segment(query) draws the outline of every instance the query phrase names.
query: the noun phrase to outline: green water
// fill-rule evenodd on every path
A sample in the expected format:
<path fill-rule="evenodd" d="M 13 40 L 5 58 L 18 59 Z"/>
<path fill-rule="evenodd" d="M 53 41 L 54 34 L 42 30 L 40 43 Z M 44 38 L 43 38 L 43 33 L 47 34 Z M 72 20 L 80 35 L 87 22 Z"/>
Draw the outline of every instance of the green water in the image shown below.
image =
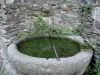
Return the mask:
<path fill-rule="evenodd" d="M 53 49 L 52 44 L 54 45 L 57 51 L 59 57 L 67 57 L 72 56 L 76 54 L 80 51 L 81 48 L 85 48 L 85 46 L 82 46 L 78 43 L 68 39 L 60 38 L 51 38 L 52 43 L 51 45 L 50 38 L 46 37 L 47 38 L 41 37 L 35 37 L 37 38 L 32 38 L 22 41 L 17 44 L 18 49 L 20 52 L 30 56 L 38 57 L 45 58 L 55 58 L 56 57 Z"/>

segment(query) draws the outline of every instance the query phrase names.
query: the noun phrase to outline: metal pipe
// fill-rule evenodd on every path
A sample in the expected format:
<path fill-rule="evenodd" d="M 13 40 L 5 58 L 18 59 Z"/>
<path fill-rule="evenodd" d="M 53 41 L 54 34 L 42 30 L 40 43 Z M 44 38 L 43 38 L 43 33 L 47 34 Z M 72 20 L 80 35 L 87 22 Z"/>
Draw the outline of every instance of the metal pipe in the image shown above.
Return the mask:
<path fill-rule="evenodd" d="M 53 49 L 55 53 L 57 60 L 60 61 L 60 57 L 59 59 L 58 54 L 54 45 L 53 44 Z"/>
<path fill-rule="evenodd" d="M 52 40 L 50 35 L 49 33 L 50 42 L 53 49 L 56 57 L 59 62 L 60 60 L 60 58 L 59 57 L 56 49 L 52 42 Z"/>

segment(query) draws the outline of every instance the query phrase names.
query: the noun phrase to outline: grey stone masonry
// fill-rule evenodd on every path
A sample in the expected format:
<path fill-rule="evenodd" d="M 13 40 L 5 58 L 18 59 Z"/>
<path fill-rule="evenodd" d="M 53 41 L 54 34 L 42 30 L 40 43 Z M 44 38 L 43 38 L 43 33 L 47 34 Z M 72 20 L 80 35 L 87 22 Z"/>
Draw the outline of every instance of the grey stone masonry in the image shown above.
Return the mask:
<path fill-rule="evenodd" d="M 0 9 L 0 16 L 2 19 L 0 20 L 0 75 L 17 75 L 17 73 L 16 70 L 14 70 L 14 68 L 11 66 L 11 64 L 9 63 L 9 61 L 8 61 L 8 56 L 7 56 L 7 48 L 8 46 L 11 43 L 11 40 L 10 39 L 12 38 L 10 37 L 10 39 L 7 39 L 7 36 L 6 35 L 8 35 L 9 33 L 8 34 L 6 34 L 7 33 L 7 30 L 6 29 L 4 29 L 5 27 L 10 26 L 9 24 L 7 26 L 6 19 L 7 19 L 7 16 L 4 14 L 6 12 L 3 9 Z M 11 29 L 10 30 L 11 30 Z M 10 33 L 11 33 L 11 32 Z"/>
<path fill-rule="evenodd" d="M 41 75 L 41 71 L 42 73 L 42 75 L 50 75 L 50 71 L 52 71 L 51 74 L 52 75 L 66 75 L 66 71 L 67 71 L 69 75 L 82 75 L 86 69 L 91 59 L 92 55 L 92 51 L 90 51 L 82 52 L 74 56 L 68 58 L 64 58 L 60 59 L 63 60 L 59 62 L 54 66 L 52 65 L 57 62 L 56 58 L 52 63 L 52 59 L 47 60 L 46 59 L 40 60 L 45 62 L 42 63 L 38 61 L 37 60 L 33 61 L 33 60 L 24 58 L 23 54 L 21 55 L 23 56 L 18 56 L 22 53 L 18 53 L 19 55 L 17 56 L 15 52 L 15 55 L 13 51 L 10 53 L 13 55 L 9 55 L 8 50 L 9 45 L 11 45 L 13 41 L 19 40 L 17 35 L 21 32 L 26 31 L 24 30 L 29 30 L 33 28 L 35 28 L 31 25 L 36 18 L 36 17 L 33 16 L 29 14 L 32 12 L 23 8 L 22 9 L 20 8 L 16 9 L 16 4 L 15 6 L 9 7 L 6 6 L 5 8 L 1 9 L 0 10 L 0 75 Z M 62 25 L 65 24 L 66 26 L 66 20 L 68 20 L 70 17 L 70 21 L 72 21 L 74 23 L 76 21 L 78 22 L 74 24 L 80 23 L 79 22 L 78 17 L 78 15 L 76 11 L 70 12 L 72 13 L 70 14 L 63 14 L 63 12 L 61 12 L 62 14 L 60 17 L 55 15 L 57 17 L 54 17 L 59 19 L 59 20 L 64 17 L 64 21 L 63 21 Z M 64 0 L 69 4 L 73 4 L 73 8 L 71 8 L 76 10 L 75 7 L 77 7 L 78 3 L 79 0 Z M 31 1 L 34 2 L 31 0 L 6 0 L 6 2 L 8 5 L 9 6 L 10 3 L 17 3 L 21 1 L 23 2 L 30 3 L 27 1 Z M 21 57 L 20 61 L 23 57 L 25 60 L 21 61 L 26 63 L 20 63 L 19 59 L 17 59 Z M 48 0 L 47 2 L 51 2 L 52 5 L 53 1 L 52 0 Z M 63 73 L 58 74 L 59 72 L 57 71 L 62 71 Z M 82 41 L 78 40 L 81 38 L 79 38 L 75 40 L 77 40 L 81 42 L 82 44 Z M 55 19 L 55 23 L 58 23 L 57 19 L 56 21 Z M 54 71 L 50 70 L 52 68 L 54 68 Z M 31 65 L 32 63 L 36 65 L 35 66 Z M 65 65 L 69 66 L 69 68 L 68 70 L 67 67 Z M 51 62 L 47 64 L 48 60 L 49 61 Z M 68 22 L 69 22 L 68 24 L 72 23 L 71 22 L 67 21 Z M 86 61 L 84 61 L 80 58 L 82 58 Z M 61 68 L 59 67 L 60 68 L 57 67 L 61 65 Z M 80 63 L 82 60 L 83 64 Z M 40 64 L 37 64 L 37 62 L 41 63 Z M 74 64 L 75 67 L 71 66 Z M 67 61 L 68 60 L 70 60 L 71 58 L 71 61 Z M 0 2 L 2 1 L 4 0 L 0 0 Z M 62 68 L 64 69 L 66 70 L 62 70 Z M 71 67 L 72 69 L 71 71 L 70 69 Z M 73 15 L 74 13 L 75 12 L 75 15 Z M 11 62 L 12 57 L 13 59 Z M 23 3 L 22 7 L 24 5 Z M 56 14 L 58 12 L 57 10 Z M 77 18 L 77 20 L 74 19 Z M 35 57 L 31 58 L 33 59 Z M 46 63 L 45 61 L 43 60 L 46 60 Z M 30 61 L 30 63 L 27 62 Z M 48 66 L 46 67 L 45 65 L 46 65 Z M 80 57 L 79 59 L 77 58 Z M 68 62 L 68 64 L 66 63 L 67 62 Z M 55 69 L 57 68 L 58 70 Z M 37 1 L 39 0 L 35 0 Z M 56 1 L 58 0 L 54 0 Z M 74 39 L 73 37 L 72 39 Z M 14 55 L 14 57 L 12 56 Z M 75 59 L 75 63 L 74 61 Z M 66 17 L 67 16 L 69 17 Z M 82 55 L 84 56 L 81 56 Z M 27 60 L 29 61 L 26 61 Z M 80 64 L 77 64 L 78 63 Z M 65 61 L 66 60 L 66 62 Z"/>

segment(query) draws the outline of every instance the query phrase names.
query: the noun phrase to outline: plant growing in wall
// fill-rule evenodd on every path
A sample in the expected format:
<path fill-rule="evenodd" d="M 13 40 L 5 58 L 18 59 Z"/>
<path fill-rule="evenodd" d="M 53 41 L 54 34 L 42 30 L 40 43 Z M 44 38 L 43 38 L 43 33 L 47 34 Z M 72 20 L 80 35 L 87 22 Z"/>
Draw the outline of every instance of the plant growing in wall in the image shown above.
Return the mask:
<path fill-rule="evenodd" d="M 20 36 L 21 38 L 27 36 L 31 34 L 31 35 L 38 34 L 53 34 L 57 35 L 66 36 L 67 35 L 68 36 L 72 36 L 79 35 L 79 30 L 81 30 L 79 26 L 75 26 L 67 28 L 63 27 L 61 27 L 54 25 L 50 25 L 46 22 L 45 21 L 41 15 L 38 15 L 37 19 L 34 23 L 34 25 L 35 29 L 31 31 L 27 32 L 22 32 L 19 34 L 19 38 Z"/>
<path fill-rule="evenodd" d="M 80 6 L 80 14 L 81 12 L 80 17 L 81 24 L 82 32 L 86 32 L 86 28 L 87 30 L 92 28 L 92 25 L 93 21 L 91 12 L 93 7 L 93 5 L 89 4 L 84 4 Z"/>
<path fill-rule="evenodd" d="M 44 28 L 45 30 L 48 25 L 43 19 L 42 16 L 38 15 L 36 22 L 35 21 L 34 25 L 37 30 L 42 29 L 44 30 Z"/>

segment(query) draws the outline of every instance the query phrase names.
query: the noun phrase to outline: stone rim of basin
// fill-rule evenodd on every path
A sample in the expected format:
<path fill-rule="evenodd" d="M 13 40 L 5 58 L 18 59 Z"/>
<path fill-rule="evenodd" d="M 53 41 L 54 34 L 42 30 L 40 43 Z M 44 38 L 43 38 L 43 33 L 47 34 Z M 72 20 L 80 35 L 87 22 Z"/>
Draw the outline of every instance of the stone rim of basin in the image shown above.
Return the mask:
<path fill-rule="evenodd" d="M 65 36 L 61 35 L 63 36 L 55 35 L 50 35 L 52 37 L 58 38 L 56 37 L 63 38 L 67 38 L 73 41 L 75 41 L 81 44 L 87 44 L 83 41 L 85 40 L 80 36 Z M 36 37 L 48 37 L 50 36 L 48 34 L 45 34 L 41 35 L 33 35 L 35 36 L 31 35 L 27 36 L 23 38 L 18 39 L 20 40 L 14 41 L 12 43 L 16 44 L 23 40 L 24 39 Z"/>
<path fill-rule="evenodd" d="M 14 43 L 8 46 L 8 56 L 9 60 L 14 67 L 15 68 L 19 71 L 26 74 L 33 75 L 49 75 L 47 74 L 56 75 L 60 75 L 58 74 L 62 75 L 64 74 L 68 75 L 73 74 L 82 75 L 86 70 L 86 69 L 90 62 L 93 54 L 93 51 L 89 49 L 90 50 L 85 51 L 81 51 L 75 55 L 70 57 L 62 58 L 61 57 L 59 62 L 56 58 L 50 58 L 48 59 L 44 58 L 32 57 L 19 52 L 17 49 L 17 47 L 16 43 L 17 43 L 19 42 L 14 42 Z M 75 40 L 79 42 L 79 38 L 81 38 L 81 42 L 80 43 L 84 44 L 84 41 L 82 41 L 83 39 L 79 36 L 69 36 L 67 37 L 73 40 Z"/>

